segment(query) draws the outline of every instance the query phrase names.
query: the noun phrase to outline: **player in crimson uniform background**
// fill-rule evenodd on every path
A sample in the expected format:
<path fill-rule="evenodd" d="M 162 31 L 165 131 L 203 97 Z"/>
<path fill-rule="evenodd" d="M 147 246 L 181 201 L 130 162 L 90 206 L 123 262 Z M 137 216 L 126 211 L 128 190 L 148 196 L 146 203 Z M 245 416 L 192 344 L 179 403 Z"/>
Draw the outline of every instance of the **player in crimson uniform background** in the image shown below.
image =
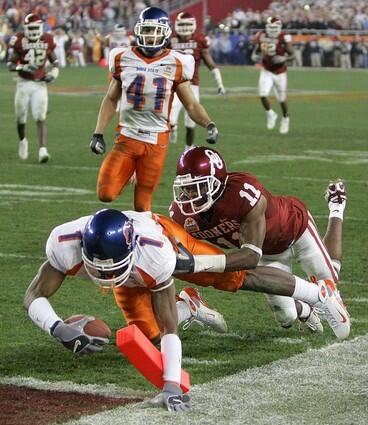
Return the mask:
<path fill-rule="evenodd" d="M 27 121 L 28 109 L 31 108 L 33 117 L 37 124 L 39 143 L 39 163 L 47 162 L 50 157 L 46 145 L 46 131 L 45 122 L 48 105 L 48 97 L 46 84 L 55 80 L 59 75 L 58 62 L 54 50 L 56 48 L 52 35 L 43 33 L 43 21 L 36 15 L 32 13 L 26 16 L 24 20 L 24 32 L 19 33 L 11 38 L 9 45 L 10 53 L 10 57 L 8 65 L 9 70 L 18 73 L 15 97 L 15 109 L 17 124 L 17 128 L 19 139 L 19 157 L 23 160 L 28 159 L 28 142 L 25 135 L 25 126 Z M 52 69 L 47 71 L 46 66 L 47 60 L 51 63 Z"/>
<path fill-rule="evenodd" d="M 226 94 L 220 71 L 217 67 L 209 51 L 209 39 L 204 34 L 196 33 L 196 19 L 189 12 L 180 12 L 175 21 L 175 34 L 170 41 L 170 47 L 175 50 L 184 52 L 193 56 L 195 61 L 195 67 L 193 77 L 191 81 L 191 89 L 198 102 L 200 97 L 199 92 L 199 67 L 202 59 L 211 72 L 217 85 L 219 94 L 224 95 Z M 179 115 L 183 105 L 175 94 L 170 117 L 171 127 L 171 132 L 170 141 L 175 144 L 177 140 L 177 131 Z M 194 144 L 194 133 L 195 123 L 185 111 L 186 142 L 186 150 Z"/>
<path fill-rule="evenodd" d="M 282 25 L 280 20 L 274 17 L 267 18 L 265 30 L 261 31 L 256 35 L 254 43 L 256 46 L 252 54 L 252 61 L 257 62 L 261 57 L 262 65 L 258 86 L 260 99 L 267 114 L 267 128 L 271 130 L 275 127 L 277 116 L 276 112 L 272 109 L 268 97 L 273 87 L 275 95 L 280 104 L 282 113 L 280 128 L 280 134 L 287 134 L 289 130 L 289 120 L 288 109 L 286 101 L 287 93 L 287 71 L 286 62 L 292 60 L 294 52 L 291 42 L 291 36 L 281 32 Z"/>
<path fill-rule="evenodd" d="M 293 260 L 297 260 L 311 281 L 327 279 L 337 283 L 340 257 L 333 262 L 318 232 L 315 222 L 302 201 L 295 197 L 274 195 L 265 188 L 254 175 L 244 172 L 228 173 L 223 159 L 216 151 L 203 147 L 196 147 L 183 154 L 179 159 L 174 187 L 175 202 L 171 206 L 171 217 L 195 238 L 207 241 L 221 248 L 240 248 L 226 257 L 226 267 L 223 263 L 223 270 L 229 271 L 245 269 L 253 269 L 257 266 L 272 266 L 291 273 Z M 323 330 L 318 317 L 307 303 L 276 295 L 266 294 L 267 298 L 278 322 L 284 327 L 289 327 L 298 318 L 307 323 L 312 330 Z M 328 241 L 341 244 L 342 216 L 346 198 L 343 187 L 338 190 L 345 198 L 331 205 L 330 221 L 338 217 L 337 223 L 333 224 L 338 236 L 335 240 L 329 235 Z M 208 271 L 214 265 L 208 263 Z M 329 194 L 329 202 L 334 195 Z M 341 258 L 341 249 L 338 254 Z"/>
<path fill-rule="evenodd" d="M 198 124 L 207 129 L 207 143 L 216 143 L 218 131 L 205 110 L 193 96 L 190 85 L 194 70 L 194 61 L 192 56 L 165 48 L 171 34 L 168 16 L 163 10 L 151 6 L 142 11 L 134 28 L 138 46 L 114 49 L 110 54 L 109 65 L 113 77 L 101 105 L 94 134 L 90 143 L 91 150 L 97 154 L 104 154 L 106 145 L 103 136 L 104 130 L 114 117 L 118 101 L 120 100 L 120 115 L 118 133 L 114 146 L 101 165 L 97 185 L 98 198 L 104 202 L 111 202 L 119 195 L 135 172 L 136 180 L 134 199 L 134 210 L 139 211 L 150 211 L 153 193 L 158 185 L 168 149 L 170 126 L 169 118 L 174 93 L 177 93 L 191 117 Z"/>

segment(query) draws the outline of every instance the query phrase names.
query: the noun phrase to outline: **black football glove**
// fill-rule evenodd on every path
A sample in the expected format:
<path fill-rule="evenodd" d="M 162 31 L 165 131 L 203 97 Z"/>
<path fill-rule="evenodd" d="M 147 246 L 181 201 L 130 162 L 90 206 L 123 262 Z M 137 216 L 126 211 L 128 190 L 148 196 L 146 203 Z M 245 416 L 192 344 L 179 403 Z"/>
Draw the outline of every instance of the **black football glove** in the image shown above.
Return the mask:
<path fill-rule="evenodd" d="M 216 126 L 215 123 L 212 122 L 207 125 L 207 136 L 206 141 L 210 144 L 215 144 L 217 140 L 218 136 L 218 131 Z"/>
<path fill-rule="evenodd" d="M 191 252 L 187 250 L 181 242 L 178 242 L 176 246 L 177 246 L 178 250 L 180 251 L 176 253 L 176 264 L 174 272 L 174 275 L 178 274 L 187 273 L 193 273 L 194 271 L 195 265 L 195 261 L 194 257 Z"/>
<path fill-rule="evenodd" d="M 103 134 L 94 133 L 90 142 L 90 149 L 96 154 L 101 154 L 105 153 L 106 149 L 106 144 L 103 137 Z"/>
<path fill-rule="evenodd" d="M 103 345 L 108 344 L 109 340 L 105 338 L 93 337 L 86 334 L 83 329 L 87 323 L 95 319 L 91 316 L 87 316 L 75 322 L 67 324 L 61 321 L 56 323 L 51 330 L 51 335 L 64 345 L 68 349 L 74 353 L 79 355 L 90 354 L 101 351 Z"/>
<path fill-rule="evenodd" d="M 175 384 L 169 383 L 164 383 L 163 391 L 150 401 L 150 405 L 153 407 L 163 408 L 171 412 L 181 412 L 190 410 L 190 400 L 189 395 L 183 394 L 181 388 Z"/>

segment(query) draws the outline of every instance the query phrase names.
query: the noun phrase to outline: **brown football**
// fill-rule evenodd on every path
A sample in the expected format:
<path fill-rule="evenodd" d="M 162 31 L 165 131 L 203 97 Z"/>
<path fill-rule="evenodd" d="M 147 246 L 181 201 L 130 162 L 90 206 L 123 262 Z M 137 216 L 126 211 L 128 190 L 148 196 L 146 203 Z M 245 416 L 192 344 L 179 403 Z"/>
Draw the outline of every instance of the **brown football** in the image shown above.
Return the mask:
<path fill-rule="evenodd" d="M 87 335 L 97 337 L 106 338 L 110 338 L 112 333 L 108 325 L 102 320 L 98 318 L 95 318 L 94 320 L 87 323 L 84 327 L 84 331 Z M 64 323 L 72 323 L 81 319 L 86 316 L 84 315 L 78 314 L 80 315 L 74 315 L 64 320 Z"/>

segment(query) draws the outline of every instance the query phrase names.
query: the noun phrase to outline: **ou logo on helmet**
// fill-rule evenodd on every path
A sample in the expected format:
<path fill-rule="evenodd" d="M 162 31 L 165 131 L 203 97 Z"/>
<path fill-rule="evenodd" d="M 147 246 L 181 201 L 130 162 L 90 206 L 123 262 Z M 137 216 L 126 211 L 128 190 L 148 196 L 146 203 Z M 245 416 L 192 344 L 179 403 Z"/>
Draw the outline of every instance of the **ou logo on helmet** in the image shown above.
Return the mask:
<path fill-rule="evenodd" d="M 205 150 L 205 155 L 209 158 L 211 165 L 211 173 L 212 175 L 215 174 L 215 167 L 218 169 L 222 169 L 224 168 L 224 164 L 222 159 L 218 153 L 208 149 Z"/>

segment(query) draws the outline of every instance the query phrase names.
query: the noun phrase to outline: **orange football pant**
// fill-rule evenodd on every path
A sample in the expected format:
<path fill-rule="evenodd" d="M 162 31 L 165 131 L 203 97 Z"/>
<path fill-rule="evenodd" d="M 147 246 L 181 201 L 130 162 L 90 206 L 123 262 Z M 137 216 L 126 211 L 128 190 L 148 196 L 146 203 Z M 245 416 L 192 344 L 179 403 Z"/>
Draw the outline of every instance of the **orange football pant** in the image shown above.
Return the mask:
<path fill-rule="evenodd" d="M 136 140 L 122 135 L 118 136 L 112 149 L 107 155 L 100 168 L 97 183 L 97 191 L 99 199 L 104 202 L 110 202 L 116 199 L 128 183 L 135 170 L 136 173 L 136 181 L 134 197 L 134 209 L 137 211 L 150 211 L 151 207 L 153 194 L 160 180 L 168 149 L 169 137 L 169 133 L 158 133 L 158 141 L 156 145 Z"/>
<path fill-rule="evenodd" d="M 115 300 L 117 304 L 121 309 L 128 325 L 133 324 L 137 325 L 140 329 L 149 339 L 154 340 L 159 336 L 159 329 L 153 311 L 151 301 L 151 294 L 149 289 L 137 287 L 129 288 L 123 286 L 114 289 Z M 176 246 L 176 242 L 180 242 L 193 254 L 223 254 L 222 250 L 209 243 L 198 240 L 193 237 L 178 224 L 169 218 L 155 213 L 154 217 L 159 224 L 163 227 L 164 233 L 172 243 L 174 250 L 177 250 Z M 205 287 L 212 286 L 219 290 L 236 292 L 243 284 L 247 275 L 245 271 L 234 272 L 212 273 L 206 272 L 186 274 L 181 274 L 179 279 Z"/>

